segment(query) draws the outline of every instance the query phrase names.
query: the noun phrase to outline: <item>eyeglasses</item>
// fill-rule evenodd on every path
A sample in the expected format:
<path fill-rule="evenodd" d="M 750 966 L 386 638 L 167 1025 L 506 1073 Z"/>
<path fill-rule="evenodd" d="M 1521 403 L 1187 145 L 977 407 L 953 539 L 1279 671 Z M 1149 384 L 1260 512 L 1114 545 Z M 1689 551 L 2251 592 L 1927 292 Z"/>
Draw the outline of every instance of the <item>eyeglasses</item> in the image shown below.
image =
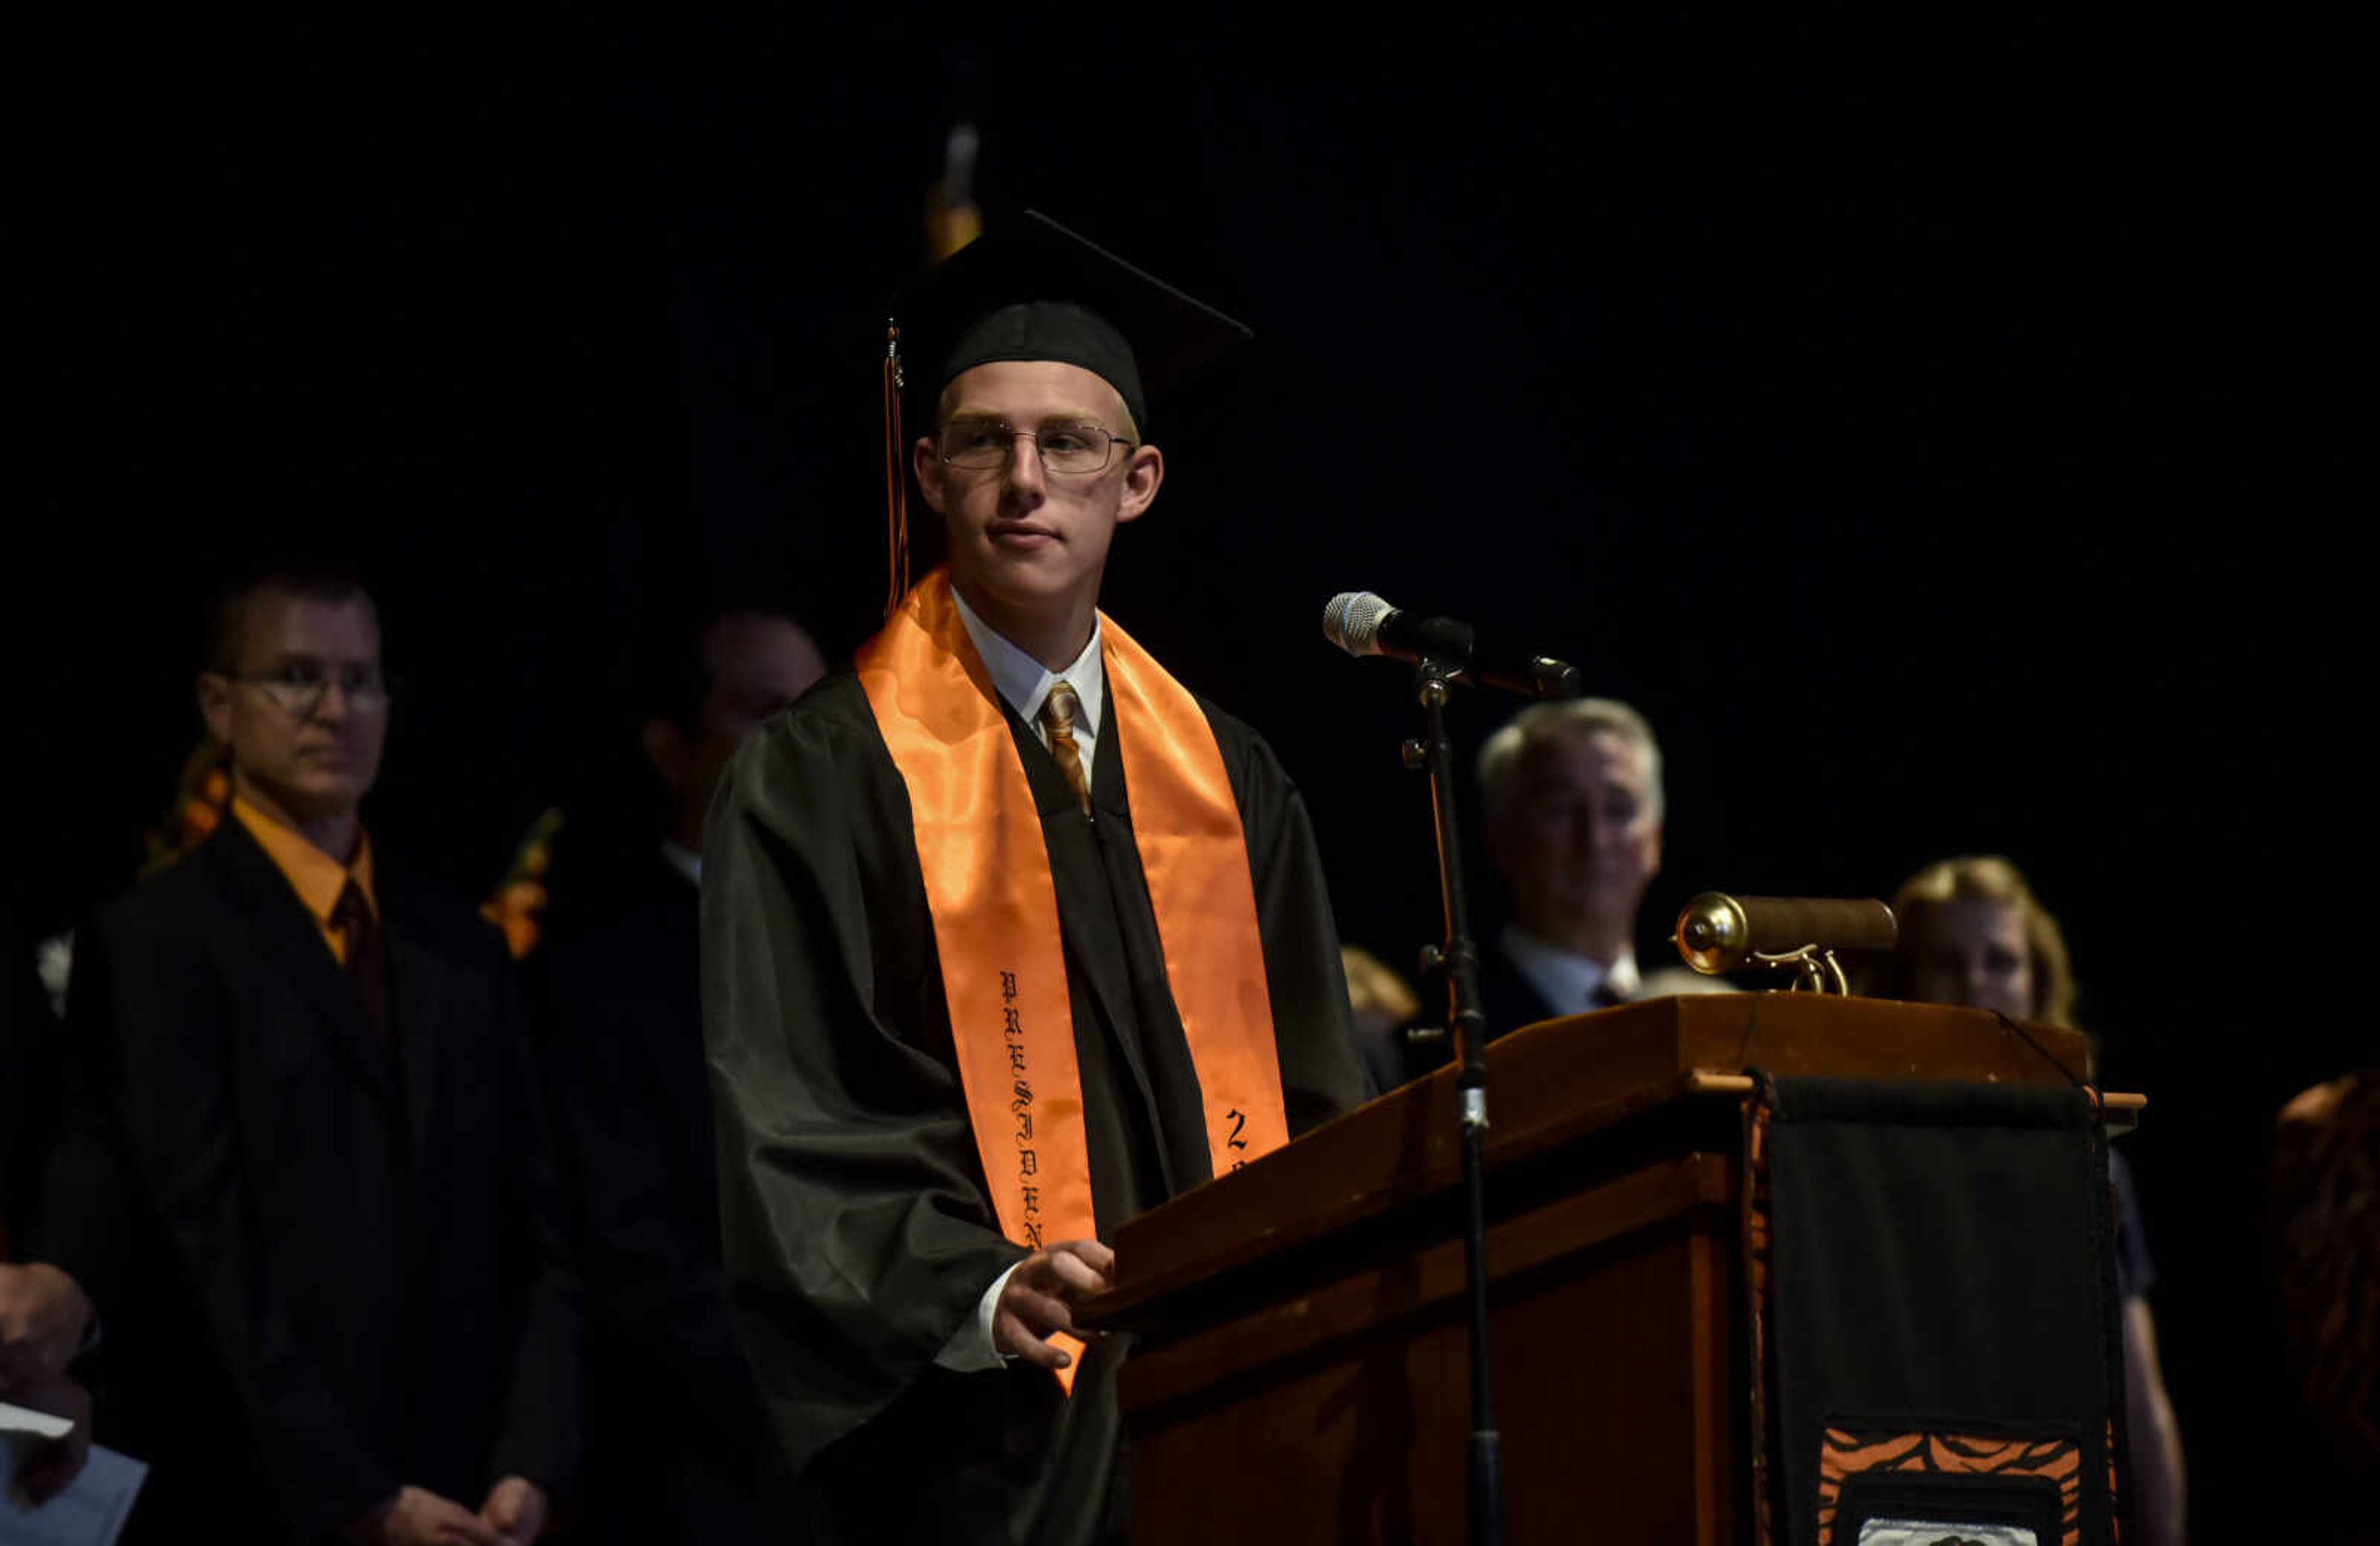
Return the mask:
<path fill-rule="evenodd" d="M 943 428 L 938 441 L 937 453 L 945 464 L 965 469 L 989 469 L 1006 466 L 1019 438 L 1034 441 L 1043 468 L 1051 472 L 1081 474 L 1102 471 L 1111 464 L 1116 445 L 1132 446 L 1137 442 L 1115 435 L 1097 424 L 1076 423 L 1046 426 L 1038 432 L 1018 430 L 1003 422 L 990 420 L 965 420 Z"/>
<path fill-rule="evenodd" d="M 376 663 L 348 663 L 330 672 L 321 662 L 303 658 L 288 661 L 261 673 L 223 673 L 226 679 L 257 687 L 278 707 L 298 720 L 310 719 L 319 712 L 334 682 L 351 711 L 376 713 L 388 706 L 394 688 Z"/>

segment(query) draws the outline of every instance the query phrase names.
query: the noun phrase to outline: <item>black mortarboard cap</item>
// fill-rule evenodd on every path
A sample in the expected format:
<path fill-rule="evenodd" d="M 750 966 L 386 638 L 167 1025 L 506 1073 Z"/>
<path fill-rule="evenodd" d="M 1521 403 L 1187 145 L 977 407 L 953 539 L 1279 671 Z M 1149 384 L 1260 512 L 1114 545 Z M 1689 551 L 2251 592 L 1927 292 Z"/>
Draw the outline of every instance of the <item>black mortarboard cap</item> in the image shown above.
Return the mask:
<path fill-rule="evenodd" d="M 1244 324 L 1125 262 L 1034 210 L 983 236 L 926 274 L 901 309 L 902 359 L 922 427 L 940 391 L 967 368 L 998 360 L 1049 359 L 1088 369 L 1117 388 L 1143 437 L 1151 435 L 1150 400 L 1165 408 L 1253 335 Z"/>

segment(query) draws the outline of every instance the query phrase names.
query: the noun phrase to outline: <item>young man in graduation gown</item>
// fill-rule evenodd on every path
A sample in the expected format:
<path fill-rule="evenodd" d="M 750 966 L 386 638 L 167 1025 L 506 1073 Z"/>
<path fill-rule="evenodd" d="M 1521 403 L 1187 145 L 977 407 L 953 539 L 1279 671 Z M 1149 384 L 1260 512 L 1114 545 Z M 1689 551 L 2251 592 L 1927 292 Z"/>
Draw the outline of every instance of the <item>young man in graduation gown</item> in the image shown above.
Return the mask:
<path fill-rule="evenodd" d="M 68 1013 L 86 1077 L 43 1206 L 95 1304 L 120 1403 L 102 1429 L 153 1466 L 128 1540 L 524 1543 L 541 1533 L 576 1462 L 576 1283 L 564 1255 L 551 1152 L 504 942 L 468 909 L 411 881 L 366 835 L 358 807 L 376 775 L 390 715 L 376 610 L 362 589 L 336 576 L 271 575 L 228 594 L 198 695 L 210 729 L 232 752 L 231 817 L 188 858 L 102 910 L 78 940 Z"/>
<path fill-rule="evenodd" d="M 744 1340 L 784 1445 L 831 1529 L 856 1540 L 1013 1542 L 1115 1540 L 1125 1517 L 1113 1385 L 1122 1342 L 1070 1339 L 1071 1307 L 1108 1285 L 1116 1225 L 1363 1099 L 1330 906 L 1301 799 L 1257 735 L 1177 684 L 1096 605 L 1112 536 L 1149 509 L 1165 475 L 1141 391 L 1141 363 L 1172 371 L 1228 322 L 1048 225 L 1036 223 L 964 251 L 937 273 L 910 319 L 935 417 L 909 451 L 925 500 L 941 518 L 950 563 L 910 591 L 855 663 L 746 744 L 710 815 L 704 862 L 705 1016 L 721 1137 L 725 1262 Z"/>

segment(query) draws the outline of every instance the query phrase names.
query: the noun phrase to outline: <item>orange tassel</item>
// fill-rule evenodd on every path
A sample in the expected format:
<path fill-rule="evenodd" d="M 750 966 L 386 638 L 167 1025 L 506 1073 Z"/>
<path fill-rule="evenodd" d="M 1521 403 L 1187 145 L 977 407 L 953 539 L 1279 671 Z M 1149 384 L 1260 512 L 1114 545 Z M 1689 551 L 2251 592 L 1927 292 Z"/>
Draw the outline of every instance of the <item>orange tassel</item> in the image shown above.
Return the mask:
<path fill-rule="evenodd" d="M 883 389 L 886 444 L 886 481 L 889 588 L 882 615 L 889 621 L 908 589 L 909 547 L 905 505 L 905 437 L 901 396 L 905 383 L 900 359 L 900 332 L 897 321 L 888 321 L 886 351 L 883 369 Z"/>

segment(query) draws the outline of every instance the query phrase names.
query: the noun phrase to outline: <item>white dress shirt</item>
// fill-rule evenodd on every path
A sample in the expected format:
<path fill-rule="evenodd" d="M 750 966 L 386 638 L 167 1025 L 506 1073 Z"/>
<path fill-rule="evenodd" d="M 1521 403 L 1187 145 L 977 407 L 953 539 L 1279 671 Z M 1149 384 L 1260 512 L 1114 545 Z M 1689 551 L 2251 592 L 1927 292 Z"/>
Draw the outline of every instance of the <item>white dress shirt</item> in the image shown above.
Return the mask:
<path fill-rule="evenodd" d="M 1597 999 L 1597 991 L 1608 981 L 1612 994 L 1621 1002 L 1635 999 L 1642 991 L 1642 980 L 1632 947 L 1625 946 L 1609 966 L 1548 943 L 1510 923 L 1500 935 L 1500 945 L 1520 973 L 1560 1016 L 1607 1007 Z"/>
<path fill-rule="evenodd" d="M 702 857 L 698 851 L 687 848 L 665 837 L 660 844 L 660 853 L 665 864 L 698 890 L 700 886 Z"/>
<path fill-rule="evenodd" d="M 1032 729 L 1046 747 L 1049 736 L 1038 716 L 1052 687 L 1062 678 L 1074 688 L 1082 709 L 1072 731 L 1087 781 L 1093 773 L 1104 704 L 1104 667 L 1100 651 L 1101 631 L 1096 612 L 1089 639 L 1080 653 L 1063 671 L 1051 673 L 1036 659 L 992 629 L 953 588 L 957 609 L 999 695 Z"/>

